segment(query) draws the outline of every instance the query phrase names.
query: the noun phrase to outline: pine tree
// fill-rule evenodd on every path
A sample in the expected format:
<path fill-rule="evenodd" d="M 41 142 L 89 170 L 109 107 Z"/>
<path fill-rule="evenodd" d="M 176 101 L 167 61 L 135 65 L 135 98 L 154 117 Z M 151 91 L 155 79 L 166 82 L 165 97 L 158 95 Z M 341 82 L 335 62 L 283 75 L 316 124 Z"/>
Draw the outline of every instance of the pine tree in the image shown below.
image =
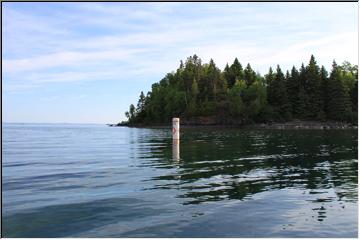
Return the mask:
<path fill-rule="evenodd" d="M 220 81 L 221 81 L 220 76 L 221 72 L 220 69 L 217 68 L 213 60 L 214 59 L 210 59 L 208 71 L 207 75 L 210 80 L 211 98 L 212 100 L 212 97 L 215 101 L 217 99 L 217 95 L 220 90 L 221 90 Z"/>
<path fill-rule="evenodd" d="M 138 113 L 143 112 L 145 105 L 145 96 L 142 90 L 137 104 L 137 108 L 136 110 Z"/>
<path fill-rule="evenodd" d="M 254 83 L 256 79 L 256 75 L 255 71 L 253 71 L 249 63 L 248 62 L 247 66 L 244 71 L 244 78 L 246 83 L 248 87 Z"/>
<path fill-rule="evenodd" d="M 235 84 L 236 80 L 241 80 L 244 78 L 244 74 L 242 66 L 238 60 L 236 57 L 232 65 L 230 66 L 229 73 L 227 76 L 227 84 L 230 89 L 234 84 Z"/>
<path fill-rule="evenodd" d="M 197 81 L 199 81 L 201 73 L 202 66 L 201 63 L 201 59 L 196 56 L 198 55 L 193 55 L 188 58 L 185 63 L 185 68 L 183 74 L 184 82 L 185 84 L 186 96 L 189 97 L 191 89 L 192 82 L 195 77 L 196 82 Z"/>
<path fill-rule="evenodd" d="M 328 103 L 329 99 L 328 90 L 328 74 L 324 66 L 322 66 L 320 70 L 320 77 L 321 85 L 321 89 L 322 95 L 321 93 L 322 101 L 322 107 L 323 111 L 327 116 L 328 108 Z"/>
<path fill-rule="evenodd" d="M 332 68 L 332 71 L 330 75 L 328 87 L 328 93 L 330 97 L 328 103 L 328 117 L 331 119 L 344 121 L 348 119 L 351 112 L 351 105 L 350 98 L 346 90 L 345 85 L 342 80 L 342 74 L 341 70 L 334 60 Z"/>
<path fill-rule="evenodd" d="M 129 120 L 131 121 L 132 120 L 136 117 L 135 114 L 135 107 L 132 103 L 129 108 L 129 116 L 130 116 Z"/>
<path fill-rule="evenodd" d="M 231 77 L 231 70 L 228 64 L 227 62 L 223 72 L 224 77 L 228 85 L 229 83 L 230 85 Z"/>
<path fill-rule="evenodd" d="M 184 65 L 182 60 L 180 60 L 180 64 L 179 69 L 183 69 L 184 67 Z"/>
<path fill-rule="evenodd" d="M 273 75 L 271 67 L 267 76 L 268 88 L 268 101 L 274 110 L 275 116 L 278 120 L 287 120 L 289 119 L 291 115 L 290 110 L 290 105 L 288 101 L 286 89 L 285 77 L 279 65 L 278 64 L 277 69 L 277 70 L 275 75 Z"/>
<path fill-rule="evenodd" d="M 288 120 L 291 116 L 290 109 L 291 108 L 289 103 L 287 94 L 286 90 L 286 86 L 285 77 L 279 65 L 277 65 L 277 70 L 275 78 L 276 87 L 275 88 L 275 94 L 277 98 L 277 107 L 279 114 L 284 120 Z"/>
<path fill-rule="evenodd" d="M 152 85 L 152 89 L 145 97 L 142 91 L 136 107 L 132 104 L 125 114 L 128 119 L 129 123 L 167 123 L 174 116 L 192 117 L 197 116 L 215 116 L 220 119 L 225 119 L 230 116 L 245 123 L 289 120 L 291 116 L 301 119 L 317 120 L 324 119 L 324 114 L 330 119 L 357 123 L 358 103 L 357 99 L 358 91 L 358 67 L 347 62 L 338 67 L 334 61 L 330 77 L 323 66 L 319 69 L 312 55 L 308 66 L 301 65 L 299 71 L 294 67 L 284 75 L 279 65 L 274 73 L 271 67 L 265 78 L 252 70 L 249 63 L 244 71 L 240 63 L 236 58 L 230 67 L 227 63 L 223 72 L 219 70 L 212 59 L 203 65 L 197 56 L 193 55 L 187 59 L 185 63 L 181 62 L 176 72 L 169 73 L 160 81 Z"/>
<path fill-rule="evenodd" d="M 291 112 L 294 117 L 298 117 L 300 112 L 299 105 L 300 107 L 299 100 L 299 94 L 300 86 L 299 73 L 297 69 L 293 66 L 289 77 L 287 77 L 287 81 L 286 82 L 288 98 L 291 106 Z"/>
<path fill-rule="evenodd" d="M 309 64 L 306 69 L 305 80 L 305 90 L 308 97 L 308 101 L 306 103 L 306 117 L 309 118 L 313 118 L 320 119 L 324 118 L 324 113 L 322 107 L 323 106 L 322 99 L 321 83 L 320 76 L 320 71 L 318 66 L 313 55 L 311 55 L 311 58 Z"/>
<path fill-rule="evenodd" d="M 269 70 L 268 74 L 265 77 L 266 84 L 267 88 L 267 100 L 269 104 L 272 104 L 273 102 L 274 97 L 275 99 L 274 92 L 274 86 L 273 82 L 275 78 L 275 76 L 273 72 L 272 67 L 270 67 Z"/>
<path fill-rule="evenodd" d="M 307 111 L 306 106 L 310 105 L 309 104 L 308 96 L 305 89 L 306 79 L 306 69 L 303 63 L 302 64 L 299 71 L 299 90 L 298 109 L 298 117 L 301 119 L 305 119 L 307 115 Z"/>

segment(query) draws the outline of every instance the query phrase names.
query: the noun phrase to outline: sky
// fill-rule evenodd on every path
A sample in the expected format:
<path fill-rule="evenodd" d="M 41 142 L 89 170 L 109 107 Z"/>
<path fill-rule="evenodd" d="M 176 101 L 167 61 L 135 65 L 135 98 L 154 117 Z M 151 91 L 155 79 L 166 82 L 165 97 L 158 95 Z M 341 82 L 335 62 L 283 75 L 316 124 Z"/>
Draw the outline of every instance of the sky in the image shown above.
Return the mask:
<path fill-rule="evenodd" d="M 339 64 L 346 60 L 358 65 L 358 2 L 338 3 L 263 3 L 259 2 L 251 3 L 131 3 L 117 2 L 109 3 L 90 2 L 86 3 L 78 2 L 49 3 L 4 2 L 2 6 L 2 113 L 2 122 L 42 123 L 116 123 L 126 119 L 124 113 L 131 103 L 136 104 L 141 91 L 150 91 L 152 84 L 159 81 L 168 73 L 177 69 L 181 60 L 185 60 L 191 55 L 196 54 L 206 63 L 212 57 L 219 68 L 223 69 L 226 63 L 232 63 L 236 56 L 244 67 L 249 62 L 254 70 L 266 75 L 270 66 L 275 67 L 278 63 L 284 71 L 295 65 L 298 69 L 303 61 L 306 65 L 313 53 L 319 65 L 324 65 L 329 71 L 334 58 Z"/>

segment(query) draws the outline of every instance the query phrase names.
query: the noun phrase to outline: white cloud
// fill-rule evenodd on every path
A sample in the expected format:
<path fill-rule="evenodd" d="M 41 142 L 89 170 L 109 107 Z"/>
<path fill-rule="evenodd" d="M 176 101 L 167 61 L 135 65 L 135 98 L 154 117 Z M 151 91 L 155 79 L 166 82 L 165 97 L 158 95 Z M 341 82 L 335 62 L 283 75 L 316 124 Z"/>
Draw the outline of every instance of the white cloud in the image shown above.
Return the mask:
<path fill-rule="evenodd" d="M 17 60 L 4 60 L 3 63 L 4 72 L 10 72 L 8 73 L 17 72 L 28 71 L 51 68 L 67 66 L 79 65 L 86 66 L 90 64 L 99 63 L 99 61 L 105 61 L 124 60 L 134 54 L 144 51 L 140 49 L 133 49 L 131 50 L 113 50 L 89 52 L 75 52 L 71 51 L 65 52 L 60 52 L 52 54 L 42 55 L 37 57 L 21 59 Z"/>
<path fill-rule="evenodd" d="M 330 36 L 326 36 L 312 40 L 303 41 L 283 48 L 278 51 L 272 50 L 272 53 L 268 53 L 258 57 L 255 59 L 258 64 L 264 66 L 273 66 L 276 64 L 282 65 L 284 69 L 289 69 L 293 65 L 299 67 L 301 63 L 307 64 L 310 59 L 310 55 L 313 54 L 316 58 L 319 64 L 323 65 L 329 69 L 332 63 L 332 60 L 335 59 L 340 62 L 347 60 L 352 62 L 353 64 L 357 64 L 357 32 L 345 32 Z"/>
<path fill-rule="evenodd" d="M 34 3 L 35 8 L 30 9 L 13 7 L 10 3 L 3 6 L 3 81 L 5 93 L 14 93 L 18 96 L 25 92 L 41 93 L 47 90 L 56 92 L 59 86 L 70 89 L 81 82 L 89 82 L 103 86 L 106 81 L 120 81 L 123 86 L 119 91 L 119 95 L 138 96 L 138 92 L 129 92 L 128 87 L 138 86 L 133 91 L 144 90 L 167 73 L 176 69 L 180 61 L 191 55 L 196 54 L 206 63 L 212 57 L 220 69 L 237 57 L 243 65 L 250 63 L 253 68 L 265 74 L 270 66 L 280 64 L 283 70 L 289 69 L 293 64 L 298 67 L 309 60 L 310 54 L 314 54 L 319 64 L 329 67 L 334 58 L 339 62 L 346 60 L 357 64 L 357 35 L 358 29 L 356 4 L 333 4 L 329 3 L 313 4 L 293 3 L 122 3 Z M 124 107 L 119 111 L 126 110 L 132 98 L 128 97 L 122 99 Z"/>

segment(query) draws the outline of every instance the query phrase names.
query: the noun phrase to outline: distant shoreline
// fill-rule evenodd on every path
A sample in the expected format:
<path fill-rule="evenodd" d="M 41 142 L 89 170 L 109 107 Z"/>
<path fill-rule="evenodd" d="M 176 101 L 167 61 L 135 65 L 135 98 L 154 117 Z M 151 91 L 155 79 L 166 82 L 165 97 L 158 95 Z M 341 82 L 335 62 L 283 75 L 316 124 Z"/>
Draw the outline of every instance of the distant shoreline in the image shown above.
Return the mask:
<path fill-rule="evenodd" d="M 220 128 L 231 128 L 254 129 L 310 129 L 317 130 L 340 129 L 357 129 L 358 127 L 354 125 L 348 123 L 340 122 L 329 121 L 325 122 L 313 121 L 295 121 L 280 123 L 265 123 L 243 124 L 190 124 L 185 121 L 185 123 L 179 125 L 183 128 L 195 128 L 199 127 Z M 113 127 L 117 127 L 122 126 L 140 128 L 146 128 L 165 127 L 163 128 L 171 127 L 171 123 L 167 124 L 136 124 L 121 123 L 117 124 L 107 124 L 108 126 Z"/>

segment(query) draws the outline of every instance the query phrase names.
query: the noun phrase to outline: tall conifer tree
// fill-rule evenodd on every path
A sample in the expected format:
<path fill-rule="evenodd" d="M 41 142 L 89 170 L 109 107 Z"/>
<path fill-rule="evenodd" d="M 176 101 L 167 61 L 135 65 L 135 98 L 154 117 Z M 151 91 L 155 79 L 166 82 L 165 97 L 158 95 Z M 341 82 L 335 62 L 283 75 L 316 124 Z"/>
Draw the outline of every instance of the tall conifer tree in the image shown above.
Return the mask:
<path fill-rule="evenodd" d="M 256 78 L 256 74 L 251 67 L 249 63 L 248 62 L 247 66 L 244 71 L 244 79 L 247 85 L 248 86 L 252 85 L 255 82 Z"/>
<path fill-rule="evenodd" d="M 327 116 L 328 108 L 328 103 L 329 99 L 328 90 L 328 73 L 323 65 L 320 70 L 320 74 L 321 88 L 322 106 L 323 111 Z"/>
<path fill-rule="evenodd" d="M 329 100 L 328 105 L 328 118 L 335 120 L 343 120 L 341 121 L 347 120 L 351 111 L 351 107 L 350 98 L 346 90 L 345 85 L 342 80 L 342 74 L 341 70 L 334 60 L 332 67 L 332 71 L 330 75 L 328 87 Z"/>
<path fill-rule="evenodd" d="M 300 112 L 299 107 L 299 94 L 300 86 L 299 73 L 297 69 L 293 66 L 289 77 L 287 78 L 287 82 L 286 82 L 288 98 L 291 106 L 291 112 L 294 117 L 298 117 Z"/>
<path fill-rule="evenodd" d="M 305 83 L 305 90 L 308 97 L 308 101 L 306 103 L 306 117 L 309 118 L 315 118 L 320 119 L 324 117 L 324 115 L 322 107 L 322 96 L 320 75 L 320 71 L 318 66 L 313 55 L 311 55 L 311 58 L 309 64 L 306 68 Z"/>

